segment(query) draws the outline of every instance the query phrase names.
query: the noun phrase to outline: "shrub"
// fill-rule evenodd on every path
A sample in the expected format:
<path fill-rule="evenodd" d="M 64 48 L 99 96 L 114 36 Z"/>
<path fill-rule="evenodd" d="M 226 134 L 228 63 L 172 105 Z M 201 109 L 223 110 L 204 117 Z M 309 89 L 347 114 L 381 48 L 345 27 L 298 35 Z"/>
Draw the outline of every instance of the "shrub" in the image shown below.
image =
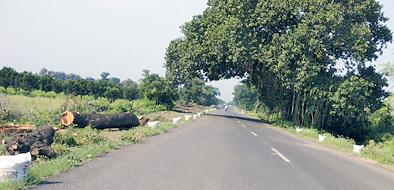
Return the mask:
<path fill-rule="evenodd" d="M 78 145 L 87 145 L 96 144 L 105 141 L 105 139 L 103 136 L 102 137 L 98 131 L 93 129 L 89 127 L 87 127 L 83 129 L 78 129 L 70 130 L 70 131 L 74 137 Z"/>
<path fill-rule="evenodd" d="M 389 106 L 390 105 L 386 105 L 381 108 L 373 113 L 369 116 L 369 122 L 371 123 L 370 130 L 370 136 L 373 140 L 378 142 L 388 140 L 386 139 L 391 139 L 392 135 L 394 134 L 394 130 L 393 119 L 391 115 L 391 110 Z"/>
<path fill-rule="evenodd" d="M 5 94 L 6 92 L 6 88 L 5 88 L 2 86 L 0 86 L 0 93 Z"/>
<path fill-rule="evenodd" d="M 159 111 L 163 111 L 167 110 L 165 106 L 161 105 L 156 105 L 156 103 L 152 101 L 150 101 L 146 99 L 138 99 L 140 100 L 135 100 L 131 103 L 133 103 L 133 111 L 138 115 L 139 115 L 156 112 Z"/>
<path fill-rule="evenodd" d="M 110 101 L 106 98 L 100 98 L 96 99 L 93 103 L 93 107 L 94 106 L 96 112 L 104 112 L 110 110 L 111 106 L 111 105 Z"/>
<path fill-rule="evenodd" d="M 25 122 L 26 123 L 30 123 L 36 126 L 55 125 L 56 125 L 60 122 L 59 121 L 60 110 L 51 111 L 45 110 L 36 110 L 24 115 L 21 120 Z"/>
<path fill-rule="evenodd" d="M 383 143 L 377 143 L 372 140 L 370 140 L 368 145 L 365 148 L 362 153 L 363 156 L 371 159 L 378 160 L 379 163 L 386 164 L 393 164 L 394 162 L 394 138 L 393 138 L 389 140 L 388 140 Z"/>
<path fill-rule="evenodd" d="M 44 96 L 45 97 L 51 98 L 55 98 L 57 95 L 57 93 L 53 91 L 49 91 L 51 92 L 46 92 Z"/>
<path fill-rule="evenodd" d="M 118 99 L 111 103 L 110 108 L 111 106 L 111 112 L 131 112 L 133 111 L 132 106 L 133 108 L 133 103 L 130 101 L 122 99 Z"/>
<path fill-rule="evenodd" d="M 60 132 L 56 133 L 54 140 L 54 143 L 57 144 L 64 145 L 69 147 L 73 147 L 78 145 L 78 144 L 75 138 L 72 134 L 68 133 L 58 133 Z"/>
<path fill-rule="evenodd" d="M 18 93 L 17 92 L 14 88 L 10 87 L 9 86 L 6 90 L 6 94 L 14 95 Z"/>
<path fill-rule="evenodd" d="M 33 90 L 30 94 L 32 95 L 30 96 L 37 97 L 44 97 L 45 96 L 45 92 L 40 90 Z"/>

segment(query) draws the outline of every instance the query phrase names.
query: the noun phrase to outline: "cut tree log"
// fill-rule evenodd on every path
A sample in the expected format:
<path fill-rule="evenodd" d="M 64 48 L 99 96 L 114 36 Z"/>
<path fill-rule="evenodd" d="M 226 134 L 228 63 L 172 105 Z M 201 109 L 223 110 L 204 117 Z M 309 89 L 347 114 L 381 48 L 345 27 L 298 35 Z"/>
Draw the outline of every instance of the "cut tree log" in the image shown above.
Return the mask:
<path fill-rule="evenodd" d="M 9 153 L 13 155 L 24 153 L 31 152 L 33 157 L 44 156 L 50 158 L 55 157 L 55 151 L 49 146 L 53 143 L 55 132 L 54 128 L 47 126 L 45 126 L 40 128 L 29 133 L 20 133 L 10 136 L 10 140 L 7 140 L 6 144 L 6 148 Z"/>
<path fill-rule="evenodd" d="M 65 111 L 62 115 L 60 119 L 60 121 L 63 126 L 68 127 L 72 125 L 76 125 L 77 127 L 82 128 L 86 127 L 88 124 L 88 119 L 87 121 L 88 116 L 86 115 L 82 115 L 77 112 Z"/>
<path fill-rule="evenodd" d="M 144 116 L 143 116 L 139 118 L 139 125 L 142 126 L 146 125 L 150 120 L 150 119 Z"/>
<path fill-rule="evenodd" d="M 87 119 L 88 123 L 92 126 L 92 128 L 100 129 L 115 128 L 123 129 L 127 129 L 135 127 L 139 125 L 139 121 L 137 117 L 133 114 L 127 113 L 117 113 L 115 114 L 94 114 L 90 115 Z"/>
<path fill-rule="evenodd" d="M 62 125 L 67 127 L 73 125 L 75 125 L 80 128 L 83 128 L 89 125 L 93 128 L 100 129 L 116 128 L 123 129 L 127 129 L 132 128 L 140 124 L 139 120 L 134 114 L 126 113 L 104 114 L 100 114 L 82 115 L 76 112 L 66 111 L 61 115 L 60 121 Z"/>
<path fill-rule="evenodd" d="M 1 126 L 0 129 L 0 135 L 9 136 L 10 136 L 17 133 L 32 132 L 34 128 L 33 127 L 32 125 L 7 125 L 5 126 Z"/>

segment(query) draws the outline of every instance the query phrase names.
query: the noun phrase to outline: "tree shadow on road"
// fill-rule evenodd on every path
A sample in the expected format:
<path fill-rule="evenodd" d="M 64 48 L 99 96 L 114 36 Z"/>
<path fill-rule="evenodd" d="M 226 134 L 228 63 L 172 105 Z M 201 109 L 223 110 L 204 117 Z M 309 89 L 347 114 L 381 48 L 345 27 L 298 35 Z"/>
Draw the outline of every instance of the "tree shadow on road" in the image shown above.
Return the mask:
<path fill-rule="evenodd" d="M 226 114 L 210 113 L 209 113 L 205 115 L 217 117 L 222 117 L 226 118 L 235 119 L 242 121 L 246 121 L 253 122 L 261 124 L 266 124 L 268 123 L 263 121 L 263 120 L 252 118 L 245 116 L 228 115 Z"/>

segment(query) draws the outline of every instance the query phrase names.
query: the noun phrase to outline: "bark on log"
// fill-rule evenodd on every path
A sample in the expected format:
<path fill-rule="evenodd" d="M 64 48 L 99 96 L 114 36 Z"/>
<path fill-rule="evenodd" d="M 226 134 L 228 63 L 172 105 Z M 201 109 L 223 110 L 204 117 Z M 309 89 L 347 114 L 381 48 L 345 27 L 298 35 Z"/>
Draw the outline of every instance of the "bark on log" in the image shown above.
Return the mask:
<path fill-rule="evenodd" d="M 10 136 L 10 140 L 7 141 L 6 146 L 7 151 L 12 155 L 23 153 L 31 152 L 32 156 L 35 157 L 40 156 L 44 156 L 50 158 L 54 157 L 55 153 L 53 149 L 49 146 L 53 143 L 55 131 L 52 127 L 46 126 L 35 130 L 30 133 L 21 133 Z"/>
<path fill-rule="evenodd" d="M 115 114 L 107 114 L 103 115 L 95 114 L 90 115 L 87 119 L 90 126 L 91 124 L 92 128 L 99 129 L 115 128 L 124 129 L 129 129 L 135 127 L 139 125 L 139 121 L 137 117 L 133 114 L 127 113 L 119 113 Z"/>
<path fill-rule="evenodd" d="M 80 115 L 79 113 L 75 112 L 66 111 L 62 115 L 60 120 L 63 126 L 68 126 L 75 125 L 80 128 L 83 128 L 91 124 L 92 128 L 101 129 L 113 128 L 126 129 L 132 128 L 139 125 L 139 121 L 137 117 L 133 114 L 127 113 L 105 114 Z"/>
<path fill-rule="evenodd" d="M 34 128 L 30 125 L 21 126 L 15 125 L 10 125 L 6 126 L 1 126 L 0 129 L 0 135 L 9 136 L 19 133 L 30 132 L 32 132 Z"/>

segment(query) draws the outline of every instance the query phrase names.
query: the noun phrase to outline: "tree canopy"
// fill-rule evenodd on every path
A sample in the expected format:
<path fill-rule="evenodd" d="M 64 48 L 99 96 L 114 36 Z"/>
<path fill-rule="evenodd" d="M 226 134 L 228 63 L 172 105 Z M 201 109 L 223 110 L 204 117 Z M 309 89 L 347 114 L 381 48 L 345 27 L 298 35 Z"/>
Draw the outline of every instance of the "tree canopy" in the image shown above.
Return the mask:
<path fill-rule="evenodd" d="M 166 52 L 166 67 L 169 75 L 176 81 L 180 81 L 196 77 L 208 80 L 218 80 L 236 77 L 245 78 L 245 82 L 256 88 L 259 95 L 259 100 L 267 106 L 271 111 L 280 112 L 283 118 L 298 122 L 303 125 L 308 124 L 328 129 L 332 124 L 348 127 L 356 126 L 360 122 L 336 122 L 347 120 L 341 115 L 335 114 L 341 112 L 351 114 L 355 117 L 364 114 L 359 112 L 373 112 L 377 110 L 381 102 L 387 94 L 382 92 L 382 88 L 388 84 L 378 72 L 368 63 L 378 58 L 392 37 L 391 32 L 385 24 L 387 19 L 382 12 L 382 6 L 375 0 L 233 0 L 229 1 L 217 0 L 209 0 L 207 9 L 182 26 L 184 36 L 171 42 Z M 349 104 L 337 107 L 338 101 L 352 101 L 332 98 L 336 96 L 342 96 L 347 87 L 362 84 L 366 88 L 355 89 L 358 97 L 367 100 L 356 107 L 362 109 L 355 112 Z M 339 71 L 340 66 L 345 69 Z"/>

